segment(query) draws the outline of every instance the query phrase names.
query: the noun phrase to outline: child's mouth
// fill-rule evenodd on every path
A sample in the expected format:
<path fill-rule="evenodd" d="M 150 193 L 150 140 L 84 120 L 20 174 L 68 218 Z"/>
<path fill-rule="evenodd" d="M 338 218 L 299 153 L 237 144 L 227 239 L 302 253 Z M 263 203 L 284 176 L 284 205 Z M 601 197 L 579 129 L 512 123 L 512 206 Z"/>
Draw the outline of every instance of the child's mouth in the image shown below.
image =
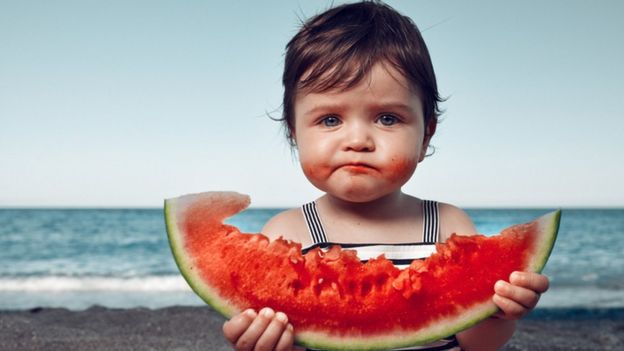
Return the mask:
<path fill-rule="evenodd" d="M 341 168 L 351 173 L 361 174 L 374 172 L 378 170 L 370 165 L 362 163 L 350 163 L 348 164 L 343 165 L 339 168 Z"/>

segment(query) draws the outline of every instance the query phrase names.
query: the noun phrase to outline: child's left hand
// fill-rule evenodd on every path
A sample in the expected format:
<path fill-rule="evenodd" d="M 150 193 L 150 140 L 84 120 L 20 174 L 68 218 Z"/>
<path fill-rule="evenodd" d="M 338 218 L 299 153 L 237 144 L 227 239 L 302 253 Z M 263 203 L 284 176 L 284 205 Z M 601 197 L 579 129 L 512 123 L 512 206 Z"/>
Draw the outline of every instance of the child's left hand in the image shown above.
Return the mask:
<path fill-rule="evenodd" d="M 542 293 L 546 292 L 549 286 L 549 279 L 545 276 L 541 274 L 529 272 L 513 272 L 510 276 L 509 283 L 501 280 L 496 283 L 494 287 L 495 294 L 493 298 L 494 303 L 501 309 L 493 316 L 500 318 L 510 320 L 516 320 L 521 318 L 530 312 L 537 304 Z"/>

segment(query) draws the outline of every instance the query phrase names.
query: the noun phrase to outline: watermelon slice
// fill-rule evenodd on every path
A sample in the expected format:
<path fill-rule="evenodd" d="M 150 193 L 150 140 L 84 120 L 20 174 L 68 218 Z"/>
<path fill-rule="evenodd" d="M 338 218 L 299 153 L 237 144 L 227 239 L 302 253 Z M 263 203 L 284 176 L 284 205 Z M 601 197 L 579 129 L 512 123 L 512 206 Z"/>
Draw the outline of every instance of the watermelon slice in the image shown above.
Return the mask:
<path fill-rule="evenodd" d="M 279 239 L 271 241 L 263 234 L 243 234 L 234 226 L 223 224 L 223 220 L 245 209 L 250 203 L 248 196 L 230 192 L 211 192 L 183 196 L 165 201 L 165 215 L 169 241 L 178 267 L 192 289 L 213 308 L 228 318 L 248 308 L 258 309 L 267 306 L 287 314 L 295 329 L 296 342 L 307 347 L 334 350 L 375 350 L 425 344 L 454 334 L 475 324 L 496 312 L 497 308 L 491 300 L 494 283 L 501 279 L 506 280 L 514 270 L 541 272 L 555 243 L 561 211 L 552 212 L 530 223 L 513 226 L 493 237 L 453 235 L 446 243 L 437 245 L 437 251 L 425 260 L 414 261 L 402 271 L 382 256 L 361 264 L 354 250 L 344 250 L 335 245 L 326 251 L 314 248 L 302 256 L 300 243 Z"/>

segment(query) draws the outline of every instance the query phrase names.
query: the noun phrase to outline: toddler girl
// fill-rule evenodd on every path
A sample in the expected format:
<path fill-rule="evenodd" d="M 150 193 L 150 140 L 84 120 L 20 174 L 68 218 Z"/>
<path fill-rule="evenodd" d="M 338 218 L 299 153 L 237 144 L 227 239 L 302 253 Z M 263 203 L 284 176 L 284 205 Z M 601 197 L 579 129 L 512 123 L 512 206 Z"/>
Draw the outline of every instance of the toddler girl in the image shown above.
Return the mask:
<path fill-rule="evenodd" d="M 449 204 L 425 200 L 403 193 L 401 189 L 424 159 L 437 124 L 439 96 L 432 64 L 425 43 L 413 22 L 386 5 L 376 2 L 363 2 L 336 7 L 310 19 L 287 45 L 284 75 L 283 120 L 288 139 L 296 149 L 304 174 L 313 185 L 324 192 L 323 196 L 299 209 L 292 209 L 278 214 L 265 225 L 262 232 L 272 238 L 282 237 L 302 243 L 305 251 L 313 247 L 328 247 L 330 242 L 357 249 L 362 260 L 384 254 L 398 266 L 407 265 L 411 260 L 425 258 L 435 250 L 435 243 L 444 241 L 453 233 L 471 234 L 477 232 L 465 212 Z M 513 334 L 516 320 L 528 313 L 548 286 L 548 279 L 543 275 L 525 272 L 513 272 L 508 282 L 498 281 L 493 288 L 493 300 L 500 309 L 498 314 L 454 336 L 417 349 L 454 350 L 494 350 L 500 348 Z M 223 325 L 224 334 L 237 350 L 295 350 L 293 327 L 284 313 L 265 308 L 257 312 L 250 309 L 234 317 Z"/>

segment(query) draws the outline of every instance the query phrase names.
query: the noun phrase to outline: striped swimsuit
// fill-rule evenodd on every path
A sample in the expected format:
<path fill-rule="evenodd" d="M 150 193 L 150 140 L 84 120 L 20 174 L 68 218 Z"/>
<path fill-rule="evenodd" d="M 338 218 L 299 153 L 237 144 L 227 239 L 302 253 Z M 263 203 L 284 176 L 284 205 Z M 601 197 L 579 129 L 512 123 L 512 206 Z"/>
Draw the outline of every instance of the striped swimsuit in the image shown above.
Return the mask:
<path fill-rule="evenodd" d="M 401 269 L 406 267 L 415 259 L 423 259 L 427 257 L 435 251 L 435 243 L 439 241 L 439 221 L 438 206 L 437 202 L 428 200 L 423 200 L 423 242 L 388 244 L 361 244 L 337 243 L 329 242 L 317 211 L 315 202 L 308 203 L 302 206 L 302 210 L 312 241 L 311 245 L 302 249 L 303 254 L 316 247 L 325 249 L 335 244 L 338 244 L 344 248 L 354 249 L 357 250 L 358 257 L 364 262 L 383 254 L 396 266 Z M 454 336 L 421 346 L 397 349 L 395 350 L 461 350 L 455 336 Z"/>

